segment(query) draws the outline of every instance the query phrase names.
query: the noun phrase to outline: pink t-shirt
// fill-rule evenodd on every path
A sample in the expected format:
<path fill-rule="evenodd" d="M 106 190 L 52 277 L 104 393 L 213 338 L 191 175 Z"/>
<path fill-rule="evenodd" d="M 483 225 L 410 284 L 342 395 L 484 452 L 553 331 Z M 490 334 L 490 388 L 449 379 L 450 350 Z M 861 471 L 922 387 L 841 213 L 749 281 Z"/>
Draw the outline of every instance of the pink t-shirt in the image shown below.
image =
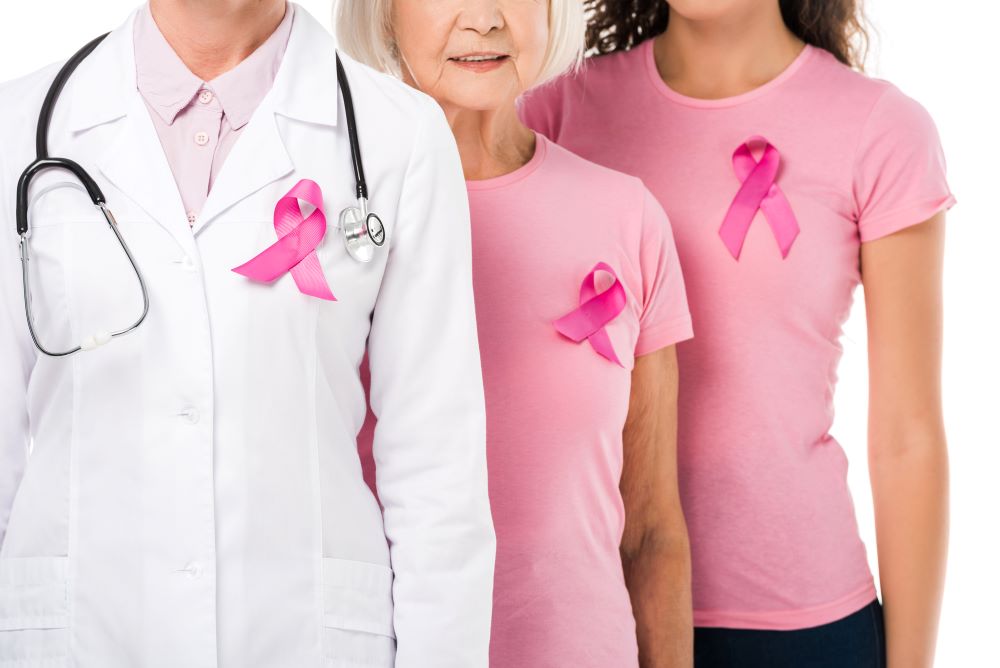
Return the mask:
<path fill-rule="evenodd" d="M 619 490 L 623 453 L 622 432 L 629 404 L 631 370 L 636 358 L 693 336 L 684 287 L 669 225 L 663 210 L 639 180 L 590 163 L 538 136 L 534 157 L 520 169 L 496 178 L 468 182 L 473 233 L 474 286 L 486 400 L 489 489 L 497 540 L 490 665 L 499 668 L 626 668 L 638 666 L 635 626 L 619 553 L 625 512 Z M 599 354 L 587 341 L 578 344 L 558 334 L 552 322 L 579 306 L 582 280 L 599 261 L 611 266 L 626 291 L 625 309 L 605 327 L 622 368 Z M 360 436 L 362 454 L 370 450 L 371 420 Z M 603 289 L 611 277 L 601 273 L 598 288 Z M 362 456 L 370 475 L 372 461 Z"/>
<path fill-rule="evenodd" d="M 925 110 L 890 84 L 851 71 L 824 50 L 808 46 L 778 78 L 746 94 L 719 100 L 694 100 L 668 88 L 657 72 L 650 40 L 632 50 L 594 59 L 582 72 L 532 92 L 522 100 L 521 113 L 527 124 L 583 157 L 642 178 L 670 216 L 687 285 L 696 338 L 680 346 L 679 451 L 682 496 L 692 543 L 696 625 L 789 630 L 827 623 L 858 610 L 876 597 L 846 481 L 847 462 L 840 446 L 830 434 L 841 331 L 859 281 L 859 244 L 923 221 L 952 204 L 936 128 Z M 734 171 L 733 152 L 751 136 L 764 136 L 781 154 L 776 183 L 789 201 L 800 231 L 784 260 L 767 220 L 758 211 L 737 261 L 718 232 L 741 183 Z"/>

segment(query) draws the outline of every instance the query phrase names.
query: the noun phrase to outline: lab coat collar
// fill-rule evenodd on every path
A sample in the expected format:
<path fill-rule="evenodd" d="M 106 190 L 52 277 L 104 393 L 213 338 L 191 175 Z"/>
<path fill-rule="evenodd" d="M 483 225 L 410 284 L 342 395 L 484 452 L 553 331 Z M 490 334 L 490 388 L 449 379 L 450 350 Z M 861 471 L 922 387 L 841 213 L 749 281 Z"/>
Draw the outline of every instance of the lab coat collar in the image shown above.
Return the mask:
<path fill-rule="evenodd" d="M 271 88 L 234 145 L 217 179 L 193 228 L 195 234 L 199 233 L 213 220 L 237 202 L 292 172 L 294 166 L 278 127 L 278 116 L 318 125 L 333 126 L 337 124 L 338 96 L 335 43 L 330 33 L 300 6 L 295 5 L 290 38 L 283 59 Z"/>
<path fill-rule="evenodd" d="M 278 116 L 323 126 L 336 126 L 338 113 L 338 95 L 335 42 L 330 34 L 300 6 L 295 4 L 291 32 L 285 53 L 271 89 L 262 101 L 229 154 L 193 228 L 195 234 L 199 233 L 214 219 L 239 201 L 293 171 L 294 166 L 279 130 Z"/>
<path fill-rule="evenodd" d="M 273 109 L 275 113 L 300 121 L 329 126 L 337 126 L 339 93 L 336 65 L 336 44 L 331 34 L 311 15 L 299 5 L 295 5 L 292 30 L 283 60 L 277 73 L 270 95 L 273 99 Z"/>
<path fill-rule="evenodd" d="M 289 43 L 272 87 L 234 145 L 192 230 L 174 179 L 148 111 L 138 91 L 132 37 L 137 10 L 84 61 L 69 82 L 62 98 L 68 101 L 69 128 L 77 132 L 115 121 L 118 125 L 104 153 L 97 161 L 103 175 L 168 231 L 182 249 L 191 254 L 198 252 L 193 239 L 207 224 L 246 197 L 294 171 L 294 165 L 279 130 L 278 116 L 325 126 L 337 125 L 339 95 L 336 75 L 335 44 L 331 35 L 300 6 L 296 6 Z"/>
<path fill-rule="evenodd" d="M 279 25 L 263 43 L 234 68 L 209 81 L 208 86 L 216 95 L 230 126 L 234 129 L 242 128 L 250 119 L 263 98 L 272 86 L 287 47 L 294 21 L 295 7 L 294 3 L 286 3 L 285 13 Z"/>
<path fill-rule="evenodd" d="M 148 110 L 137 88 L 133 40 L 134 23 L 139 9 L 135 9 L 123 24 L 111 32 L 104 40 L 80 65 L 68 81 L 58 103 L 66 108 L 66 127 L 73 133 L 84 132 L 100 126 L 109 126 L 106 146 L 100 154 L 92 158 L 79 156 L 85 167 L 90 167 L 91 161 L 112 184 L 170 233 L 185 254 L 195 258 L 197 251 L 180 195 Z M 109 196 L 108 205 L 113 213 L 120 205 L 115 194 L 105 191 Z"/>
<path fill-rule="evenodd" d="M 132 40 L 134 22 L 139 9 L 133 11 L 122 25 L 110 32 L 100 45 L 81 63 L 71 77 L 59 99 L 59 104 L 65 105 L 68 111 L 68 126 L 71 131 L 78 132 L 121 118 L 127 113 L 130 94 L 137 91 L 134 52 Z"/>

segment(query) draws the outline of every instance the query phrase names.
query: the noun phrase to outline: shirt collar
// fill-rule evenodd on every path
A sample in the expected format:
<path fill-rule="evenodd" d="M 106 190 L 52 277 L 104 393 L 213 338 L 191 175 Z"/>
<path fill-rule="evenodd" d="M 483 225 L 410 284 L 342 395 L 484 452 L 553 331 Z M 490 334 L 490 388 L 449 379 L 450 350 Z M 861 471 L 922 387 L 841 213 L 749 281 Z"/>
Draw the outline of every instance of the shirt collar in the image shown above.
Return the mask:
<path fill-rule="evenodd" d="M 144 100 L 168 125 L 173 123 L 179 113 L 190 104 L 193 98 L 203 86 L 210 88 L 217 98 L 230 125 L 234 130 L 243 127 L 272 86 L 288 43 L 294 14 L 294 5 L 287 2 L 284 17 L 275 30 L 256 50 L 231 70 L 206 83 L 189 70 L 169 44 L 156 24 L 147 2 L 139 11 L 135 19 L 134 36 L 137 87 Z"/>

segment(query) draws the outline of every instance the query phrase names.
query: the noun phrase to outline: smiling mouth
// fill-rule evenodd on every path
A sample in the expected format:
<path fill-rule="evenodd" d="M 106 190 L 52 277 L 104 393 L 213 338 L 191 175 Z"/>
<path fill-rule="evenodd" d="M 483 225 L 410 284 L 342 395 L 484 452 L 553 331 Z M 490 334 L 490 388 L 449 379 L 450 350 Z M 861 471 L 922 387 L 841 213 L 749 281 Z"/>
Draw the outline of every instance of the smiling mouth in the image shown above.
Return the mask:
<path fill-rule="evenodd" d="M 501 61 L 507 59 L 509 56 L 501 54 L 480 54 L 476 55 L 472 55 L 448 58 L 449 60 L 462 63 L 484 63 Z"/>

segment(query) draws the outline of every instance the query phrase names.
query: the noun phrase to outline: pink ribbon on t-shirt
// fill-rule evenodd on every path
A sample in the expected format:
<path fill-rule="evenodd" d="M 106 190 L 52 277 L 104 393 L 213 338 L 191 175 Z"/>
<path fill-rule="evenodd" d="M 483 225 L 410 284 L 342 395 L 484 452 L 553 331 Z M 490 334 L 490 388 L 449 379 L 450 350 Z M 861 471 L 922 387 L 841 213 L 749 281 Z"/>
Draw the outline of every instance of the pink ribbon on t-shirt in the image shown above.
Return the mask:
<path fill-rule="evenodd" d="M 249 261 L 231 270 L 253 280 L 270 283 L 287 272 L 291 274 L 300 291 L 304 294 L 327 300 L 336 301 L 325 277 L 315 249 L 325 236 L 327 224 L 322 208 L 322 193 L 318 184 L 311 180 L 302 179 L 277 201 L 274 211 L 273 221 L 278 240 Z M 298 200 L 311 204 L 316 209 L 307 217 L 303 217 Z"/>
<path fill-rule="evenodd" d="M 625 290 L 612 267 L 601 261 L 586 275 L 581 285 L 579 298 L 580 306 L 554 322 L 554 326 L 559 333 L 577 343 L 588 340 L 595 351 L 616 364 L 623 366 L 615 352 L 605 326 L 622 312 L 626 303 Z M 598 294 L 596 286 L 596 276 L 598 271 L 608 272 L 614 279 L 613 285 Z"/>
<path fill-rule="evenodd" d="M 719 230 L 720 236 L 734 258 L 738 260 L 747 233 L 758 210 L 762 212 L 772 231 L 784 259 L 787 255 L 800 230 L 792 208 L 776 181 L 781 159 L 778 151 L 765 137 L 753 136 L 748 139 L 735 150 L 732 157 L 733 168 L 742 185 L 733 200 Z M 759 162 L 753 157 L 750 147 L 750 143 L 762 143 L 766 146 Z"/>

